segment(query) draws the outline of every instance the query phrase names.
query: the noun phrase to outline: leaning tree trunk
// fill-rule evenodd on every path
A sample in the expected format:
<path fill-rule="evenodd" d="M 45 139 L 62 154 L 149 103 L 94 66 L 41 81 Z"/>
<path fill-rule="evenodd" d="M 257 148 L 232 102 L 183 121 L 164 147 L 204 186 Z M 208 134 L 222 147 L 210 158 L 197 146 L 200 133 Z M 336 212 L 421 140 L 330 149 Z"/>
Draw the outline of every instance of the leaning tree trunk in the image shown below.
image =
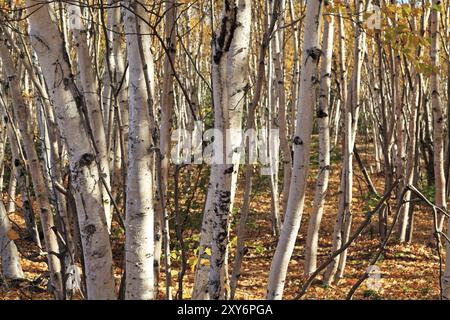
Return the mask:
<path fill-rule="evenodd" d="M 320 0 L 312 0 L 307 2 L 306 9 L 304 40 L 302 64 L 298 105 L 297 121 L 294 140 L 294 160 L 288 201 L 281 233 L 272 263 L 270 271 L 267 293 L 267 299 L 281 299 L 285 282 L 289 261 L 291 257 L 300 225 L 304 204 L 307 178 L 309 169 L 311 137 L 313 125 L 313 120 L 315 81 L 313 76 L 320 56 L 319 39 L 320 24 L 323 2 Z"/>
<path fill-rule="evenodd" d="M 200 240 L 197 257 L 198 257 L 197 263 L 195 269 L 195 273 L 194 284 L 192 294 L 192 300 L 208 300 L 209 298 L 208 288 L 210 265 L 210 254 L 212 237 L 213 213 L 213 200 L 215 188 L 214 180 L 216 175 L 213 175 L 211 170 L 204 208 L 203 211 L 203 216 L 200 236 Z M 214 6 L 211 2 L 210 11 L 210 15 L 214 18 Z"/>
<path fill-rule="evenodd" d="M 363 22 L 363 17 L 361 12 L 365 11 L 370 3 L 360 0 L 357 2 L 356 15 L 356 19 L 354 35 L 355 39 L 354 58 L 355 63 L 352 76 L 352 90 L 349 102 L 351 102 L 351 136 L 349 149 L 348 172 L 352 172 L 352 158 L 356 142 L 356 136 L 358 129 L 359 110 L 361 105 L 360 94 L 362 70 L 362 66 L 364 59 L 364 54 L 366 50 L 366 35 L 361 26 Z M 346 194 L 349 195 L 347 199 L 349 202 L 344 220 L 343 231 L 343 244 L 349 240 L 352 223 L 352 214 L 351 207 L 353 182 L 351 177 L 352 173 L 350 173 L 350 177 L 347 181 L 346 190 Z M 340 257 L 337 275 L 337 279 L 342 278 L 345 268 L 348 250 L 344 250 L 340 256 Z"/>
<path fill-rule="evenodd" d="M 28 190 L 28 177 L 26 173 L 26 169 L 23 165 L 23 158 L 21 150 L 20 152 L 19 140 L 20 142 L 19 134 L 13 126 L 13 120 L 4 103 L 3 99 L 1 99 L 0 104 L 2 108 L 1 112 L 5 125 L 5 130 L 7 133 L 11 154 L 11 166 L 8 195 L 8 201 L 7 214 L 14 212 L 16 207 L 16 192 L 18 189 L 22 189 L 21 199 L 22 201 L 22 213 L 29 236 L 31 237 L 42 253 L 42 249 L 39 234 L 39 232 L 33 212 L 30 204 Z"/>
<path fill-rule="evenodd" d="M 416 130 L 417 126 L 418 113 L 420 105 L 419 97 L 420 75 L 417 73 L 416 68 L 412 63 L 409 69 L 408 68 L 406 58 L 405 61 L 405 67 L 408 73 L 410 80 L 410 115 L 408 119 L 408 142 L 406 145 L 406 166 L 405 181 L 406 185 L 414 185 L 414 174 L 416 162 L 416 154 L 417 134 Z M 404 198 L 404 206 L 399 226 L 399 241 L 402 242 L 407 241 L 409 237 L 407 231 L 409 226 L 412 222 L 409 217 L 413 215 L 410 211 L 412 207 L 410 203 L 411 195 L 411 191 L 406 191 Z M 411 18 L 411 28 L 414 33 L 416 30 L 416 18 Z M 421 52 L 421 48 L 419 45 L 416 51 L 416 56 L 420 59 Z"/>
<path fill-rule="evenodd" d="M 2 265 L 1 271 L 3 276 L 8 279 L 23 279 L 24 277 L 20 261 L 20 257 L 16 246 L 14 242 L 16 233 L 11 229 L 11 224 L 10 222 L 4 206 L 3 201 L 0 200 L 0 254 Z"/>
<path fill-rule="evenodd" d="M 57 238 L 53 229 L 55 225 L 53 217 L 52 210 L 49 200 L 50 196 L 44 179 L 44 175 L 38 155 L 35 148 L 35 144 L 33 135 L 32 120 L 19 84 L 20 78 L 16 72 L 14 67 L 14 63 L 6 46 L 4 37 L 0 37 L 0 54 L 8 81 L 10 90 L 15 117 L 19 125 L 25 151 L 27 165 L 33 182 L 34 192 L 39 204 L 41 221 L 47 252 L 48 263 L 50 271 L 52 291 L 54 292 L 56 299 L 63 299 L 63 288 L 61 268 L 61 263 L 58 256 L 59 250 Z"/>
<path fill-rule="evenodd" d="M 331 83 L 331 69 L 334 31 L 334 18 L 331 14 L 324 22 L 323 55 L 320 83 L 319 102 L 317 113 L 319 132 L 319 166 L 315 190 L 313 209 L 309 223 L 306 243 L 305 262 L 305 274 L 310 274 L 315 271 L 317 262 L 317 255 L 320 225 L 323 213 L 326 193 L 328 188 L 328 182 L 330 167 L 330 127 L 329 106 Z"/>
<path fill-rule="evenodd" d="M 88 46 L 87 30 L 84 24 L 80 7 L 79 5 L 68 5 L 69 17 L 72 24 L 72 30 L 74 39 L 74 43 L 78 57 L 77 64 L 81 79 L 82 91 L 86 104 L 90 126 L 93 135 L 94 145 L 97 155 L 102 182 L 100 185 L 102 192 L 102 198 L 108 230 L 110 230 L 112 220 L 111 201 L 108 193 L 110 189 L 110 171 L 109 156 L 107 148 L 107 143 L 104 125 L 103 116 L 101 110 L 97 92 L 98 91 Z"/>
<path fill-rule="evenodd" d="M 285 17 L 284 19 L 285 4 L 285 0 L 273 1 L 272 7 L 276 4 L 280 6 L 279 12 L 272 10 L 272 19 L 276 19 L 277 23 L 277 29 L 274 34 L 274 38 L 272 41 L 272 55 L 275 77 L 273 85 L 274 89 L 274 94 L 276 94 L 278 101 L 278 117 L 274 118 L 274 122 L 278 122 L 279 128 L 279 138 L 281 147 L 283 162 L 283 182 L 282 195 L 283 207 L 284 209 L 287 202 L 292 171 L 292 159 L 291 144 L 288 140 L 287 115 L 287 111 L 285 87 L 284 60 L 285 58 L 284 47 Z M 278 220 L 277 231 L 279 234 L 281 223 L 279 213 L 275 216 Z M 272 153 L 278 153 L 279 145 L 274 146 L 276 150 Z M 275 154 L 276 158 L 278 161 L 278 154 Z M 294 66 L 299 62 L 294 62 Z M 280 210 L 277 207 L 277 212 Z M 278 178 L 274 180 L 277 182 Z"/>
<path fill-rule="evenodd" d="M 264 28 L 264 33 L 260 48 L 257 66 L 255 88 L 252 99 L 248 109 L 246 123 L 246 133 L 248 130 L 248 142 L 247 138 L 242 141 L 246 149 L 246 154 L 244 198 L 242 206 L 237 234 L 237 242 L 232 274 L 230 284 L 230 298 L 232 301 L 235 297 L 238 281 L 241 275 L 241 266 L 246 251 L 245 240 L 247 229 L 247 223 L 250 207 L 252 184 L 252 178 L 254 167 L 252 160 L 257 150 L 255 149 L 256 139 L 255 123 L 256 111 L 260 101 L 263 84 L 265 77 L 265 66 L 264 62 L 267 55 L 271 37 L 273 33 L 280 8 L 280 2 L 274 2 L 272 10 L 273 14 L 273 18 L 269 26 L 265 23 Z"/>
<path fill-rule="evenodd" d="M 354 56 L 355 66 L 353 70 L 350 87 L 351 91 L 345 105 L 344 124 L 345 128 L 344 133 L 344 144 L 343 167 L 341 177 L 338 211 L 335 228 L 333 234 L 333 241 L 332 252 L 336 251 L 344 243 L 348 240 L 352 222 L 352 210 L 351 205 L 352 201 L 353 177 L 353 152 L 357 129 L 358 116 L 360 104 L 359 97 L 361 72 L 365 42 L 364 34 L 361 27 L 362 19 L 360 12 L 363 10 L 363 2 L 358 0 L 356 20 L 354 27 Z M 340 255 L 336 257 L 328 267 L 324 276 L 324 282 L 327 284 L 332 283 L 338 271 L 338 278 L 342 275 L 346 262 L 347 250 L 344 250 Z"/>
<path fill-rule="evenodd" d="M 94 150 L 90 141 L 86 106 L 83 99 L 75 85 L 64 44 L 59 32 L 57 23 L 50 15 L 51 6 L 36 0 L 28 0 L 27 5 L 29 13 L 30 36 L 32 45 L 38 56 L 49 92 L 50 97 L 55 109 L 61 135 L 66 144 L 70 163 L 71 181 L 73 188 L 83 248 L 85 272 L 88 299 L 116 299 L 115 286 L 112 267 L 112 254 L 102 198 L 101 184 Z"/>
<path fill-rule="evenodd" d="M 213 176 L 211 176 L 206 197 L 206 201 L 205 206 L 201 229 L 201 234 L 198 252 L 198 259 L 195 270 L 194 285 L 192 295 L 192 300 L 209 300 L 208 285 L 210 265 L 210 255 L 212 236 L 212 213 L 212 202 L 214 190 L 213 187 Z"/>
<path fill-rule="evenodd" d="M 267 156 L 269 181 L 271 193 L 271 209 L 272 231 L 273 236 L 278 238 L 281 227 L 278 186 L 279 182 L 278 172 L 279 166 L 279 141 L 278 136 L 273 136 L 272 133 L 280 131 L 278 118 L 282 116 L 279 97 L 278 86 L 278 77 L 275 71 L 278 58 L 277 51 L 278 34 L 275 31 L 273 40 L 268 50 L 267 75 L 267 92 L 265 112 L 262 116 L 261 122 L 262 132 L 262 138 L 266 144 L 264 152 Z M 266 6 L 271 12 L 273 6 L 269 0 L 267 0 Z M 279 113 L 279 117 L 276 117 L 277 113 Z M 272 12 L 272 19 L 276 19 L 274 18 Z"/>
<path fill-rule="evenodd" d="M 1 271 L 3 276 L 8 279 L 22 279 L 24 276 L 21 266 L 19 253 L 13 239 L 15 234 L 12 230 L 7 211 L 2 200 L 0 200 L 0 257 L 2 265 Z M 2 140 L 5 145 L 7 140 L 6 130 L 11 131 L 6 125 L 2 125 L 1 134 L 4 138 Z M 5 146 L 2 146 L 2 153 L 0 162 L 1 166 L 4 166 L 4 158 Z M 14 170 L 11 170 L 10 174 L 16 182 Z M 6 108 L 3 99 L 0 99 L 2 107 Z M 5 114 L 5 122 L 8 118 Z M 4 186 L 1 182 L 0 187 Z"/>
<path fill-rule="evenodd" d="M 395 172 L 396 178 L 399 182 L 397 189 L 397 193 L 400 195 L 406 184 L 405 178 L 406 168 L 406 148 L 404 135 L 405 133 L 405 128 L 404 117 L 405 117 L 400 84 L 401 68 L 401 59 L 400 52 L 390 44 L 389 47 L 392 69 L 391 81 L 392 91 L 392 100 L 394 107 L 396 129 L 395 127 L 396 139 Z M 400 212 L 399 213 L 400 220 L 398 225 L 400 229 L 402 229 L 403 217 L 408 215 L 407 207 L 403 205 L 404 199 L 399 198 L 397 201 L 397 207 Z M 396 28 L 398 17 L 395 12 L 392 21 L 393 19 L 393 28 Z M 405 239 L 404 234 L 400 234 L 399 241 L 404 243 Z M 404 83 L 404 87 L 406 87 L 406 83 Z M 398 40 L 396 44 L 398 47 Z"/>
<path fill-rule="evenodd" d="M 299 48 L 299 34 L 298 30 L 301 23 L 297 23 L 296 19 L 294 2 L 293 0 L 289 0 L 289 12 L 291 25 L 293 53 L 292 71 L 291 92 L 291 96 L 289 110 L 286 112 L 293 118 L 287 124 L 287 140 L 291 138 L 293 123 L 295 118 L 298 90 L 299 86 L 300 64 L 299 57 L 300 59 Z M 290 146 L 291 154 L 289 159 L 291 168 L 289 173 L 290 175 L 289 182 L 283 181 L 283 191 L 282 208 L 283 212 L 286 210 L 289 192 L 290 183 L 292 172 L 292 149 Z M 289 189 L 284 190 L 285 186 Z"/>

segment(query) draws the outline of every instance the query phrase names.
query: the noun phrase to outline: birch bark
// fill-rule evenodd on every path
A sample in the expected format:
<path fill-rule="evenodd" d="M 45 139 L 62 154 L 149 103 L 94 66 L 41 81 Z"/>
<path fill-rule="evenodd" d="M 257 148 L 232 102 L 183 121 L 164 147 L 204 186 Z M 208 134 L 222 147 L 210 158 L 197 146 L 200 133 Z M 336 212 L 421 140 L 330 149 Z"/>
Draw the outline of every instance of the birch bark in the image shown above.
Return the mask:
<path fill-rule="evenodd" d="M 329 106 L 331 83 L 331 73 L 332 55 L 334 31 L 334 17 L 330 14 L 324 22 L 324 33 L 322 49 L 323 60 L 322 60 L 320 84 L 319 103 L 317 113 L 319 132 L 319 170 L 315 189 L 313 209 L 309 223 L 306 243 L 305 262 L 305 274 L 310 274 L 315 271 L 317 263 L 317 255 L 320 225 L 323 213 L 326 193 L 328 188 L 328 182 L 330 167 L 330 127 Z M 332 4 L 328 3 L 327 6 Z"/>
<path fill-rule="evenodd" d="M 83 99 L 75 85 L 73 76 L 54 14 L 50 15 L 51 7 L 36 0 L 27 0 L 28 8 L 31 43 L 36 52 L 43 71 L 45 81 L 49 90 L 49 95 L 55 109 L 61 136 L 66 145 L 69 158 L 71 174 L 71 182 L 73 187 L 83 248 L 88 299 L 115 299 L 115 287 L 112 266 L 112 255 L 104 209 L 102 201 L 101 184 L 99 173 L 95 159 L 95 152 L 91 144 L 86 121 L 82 118 L 87 116 Z"/>
<path fill-rule="evenodd" d="M 223 11 L 221 28 L 213 43 L 213 62 L 212 69 L 213 75 L 214 117 L 215 129 L 222 134 L 222 140 L 215 152 L 218 154 L 217 161 L 212 167 L 212 172 L 214 184 L 213 216 L 212 223 L 213 228 L 211 258 L 209 280 L 209 295 L 211 299 L 223 299 L 225 295 L 225 266 L 227 257 L 228 225 L 232 201 L 235 191 L 239 166 L 240 152 L 242 137 L 242 117 L 244 97 L 248 84 L 248 58 L 250 42 L 251 8 L 251 0 L 226 0 Z"/>
<path fill-rule="evenodd" d="M 63 299 L 63 289 L 61 267 L 61 263 L 58 257 L 59 249 L 54 229 L 55 227 L 52 210 L 49 200 L 49 193 L 44 178 L 44 174 L 35 147 L 34 137 L 32 131 L 32 123 L 27 105 L 23 97 L 19 83 L 20 79 L 19 75 L 15 73 L 14 63 L 10 56 L 9 51 L 5 44 L 5 39 L 0 36 L 0 55 L 7 78 L 15 116 L 19 126 L 27 159 L 26 162 L 33 182 L 34 192 L 39 204 L 41 221 L 45 242 L 49 267 L 51 276 L 51 291 L 53 291 L 56 299 Z"/>
<path fill-rule="evenodd" d="M 440 77 L 438 69 L 440 65 L 439 57 L 440 49 L 439 29 L 440 19 L 440 12 L 441 0 L 432 0 L 432 6 L 430 20 L 431 48 L 430 55 L 432 67 L 433 67 L 430 79 L 431 102 L 433 113 L 433 138 L 434 156 L 433 160 L 434 166 L 435 192 L 435 205 L 440 208 L 445 210 L 447 209 L 444 167 L 444 128 L 445 118 L 441 102 L 439 84 Z M 443 299 L 450 300 L 450 246 L 447 246 L 446 253 L 445 269 L 442 281 Z M 446 234 L 450 235 L 450 229 L 449 227 Z"/>
<path fill-rule="evenodd" d="M 103 183 L 99 183 L 102 193 L 102 199 L 108 230 L 111 228 L 112 216 L 110 198 L 107 190 L 111 190 L 110 177 L 110 171 L 109 156 L 103 118 L 99 101 L 100 100 L 97 94 L 98 90 L 92 65 L 92 61 L 89 50 L 88 43 L 87 30 L 84 22 L 82 18 L 82 13 L 79 5 L 73 5 L 69 4 L 68 7 L 70 23 L 71 22 L 75 48 L 77 53 L 77 64 L 80 75 L 82 90 L 88 113 L 88 116 L 96 150 L 98 152 L 97 156 L 97 160 L 99 164 L 100 173 L 103 177 Z"/>
<path fill-rule="evenodd" d="M 11 228 L 11 224 L 10 222 L 4 206 L 3 201 L 0 201 L 0 254 L 2 265 L 1 271 L 4 277 L 8 279 L 23 279 L 24 277 L 20 261 L 20 257 L 16 246 L 13 240 L 11 239 L 14 234 Z"/>
<path fill-rule="evenodd" d="M 267 295 L 267 299 L 281 299 L 285 282 L 289 261 L 292 255 L 302 216 L 305 198 L 306 184 L 309 168 L 311 136 L 312 132 L 313 120 L 315 81 L 314 76 L 316 68 L 321 52 L 319 48 L 319 36 L 323 2 L 320 0 L 313 0 L 306 3 L 306 10 L 302 65 L 300 80 L 300 90 L 298 100 L 298 110 L 294 141 L 294 157 L 292 175 L 290 186 L 289 196 L 283 224 L 279 240 L 271 266 L 268 284 Z"/>
<path fill-rule="evenodd" d="M 145 32 L 142 20 L 136 16 L 144 17 L 143 8 L 137 1 L 126 1 L 124 9 L 124 23 L 127 51 L 127 57 L 129 65 L 129 96 L 130 120 L 127 185 L 126 222 L 126 241 L 125 245 L 126 257 L 126 285 L 125 298 L 129 300 L 147 300 L 155 298 L 154 277 L 153 265 L 154 261 L 154 240 L 153 231 L 154 226 L 152 158 L 151 144 L 152 140 L 149 110 L 149 98 L 146 84 L 145 67 L 149 61 L 145 59 L 143 52 L 143 43 L 141 34 Z"/>

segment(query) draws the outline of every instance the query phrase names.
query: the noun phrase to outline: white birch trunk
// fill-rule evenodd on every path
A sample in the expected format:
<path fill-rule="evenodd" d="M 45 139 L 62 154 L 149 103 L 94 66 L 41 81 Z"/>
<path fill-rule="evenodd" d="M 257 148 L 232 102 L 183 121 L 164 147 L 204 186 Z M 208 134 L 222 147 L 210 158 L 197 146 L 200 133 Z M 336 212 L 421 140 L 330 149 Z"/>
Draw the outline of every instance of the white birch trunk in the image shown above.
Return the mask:
<path fill-rule="evenodd" d="M 309 223 L 306 243 L 305 260 L 305 274 L 310 274 L 315 271 L 317 263 L 317 255 L 320 225 L 323 213 L 326 195 L 328 187 L 328 182 L 330 167 L 330 127 L 329 106 L 331 83 L 331 69 L 334 31 L 334 17 L 330 14 L 324 22 L 324 33 L 322 49 L 323 56 L 320 82 L 319 104 L 317 113 L 319 132 L 319 171 L 317 177 L 314 198 L 313 209 Z"/>
<path fill-rule="evenodd" d="M 345 103 L 344 126 L 344 141 L 343 170 L 341 175 L 341 179 L 338 210 L 336 222 L 333 234 L 333 239 L 332 252 L 336 251 L 348 239 L 352 221 L 352 214 L 351 207 L 353 188 L 353 150 L 355 141 L 360 103 L 359 98 L 361 70 L 365 45 L 365 39 L 360 27 L 358 24 L 361 20 L 361 15 L 360 13 L 363 8 L 363 3 L 358 1 L 357 13 L 356 17 L 357 21 L 354 26 L 355 33 L 354 50 L 354 56 L 355 66 L 353 70 L 350 87 L 351 91 Z M 324 276 L 324 283 L 329 284 L 334 281 L 336 272 L 338 272 L 338 279 L 342 274 L 345 266 L 347 251 L 346 250 L 335 258 L 332 263 L 328 266 Z M 350 12 L 348 6 L 347 11 Z"/>
<path fill-rule="evenodd" d="M 129 140 L 127 186 L 126 221 L 126 241 L 125 245 L 126 257 L 126 279 L 125 300 L 147 300 L 155 298 L 153 265 L 154 261 L 154 241 L 153 230 L 154 226 L 152 160 L 151 141 L 151 127 L 149 113 L 148 96 L 143 66 L 150 61 L 144 59 L 143 48 L 144 44 L 140 35 L 145 32 L 142 21 L 136 16 L 135 12 L 142 15 L 143 9 L 137 1 L 127 1 L 124 10 L 124 25 L 126 37 L 127 54 L 129 66 L 129 87 L 130 125 Z"/>
<path fill-rule="evenodd" d="M 303 211 L 310 158 L 310 149 L 313 120 L 315 82 L 314 77 L 318 60 L 320 56 L 319 41 L 320 24 L 323 4 L 322 0 L 312 0 L 307 3 L 305 22 L 304 42 L 299 95 L 298 100 L 298 108 L 297 121 L 294 140 L 294 156 L 292 176 L 288 201 L 281 233 L 272 263 L 268 282 L 267 299 L 281 299 L 283 292 L 288 266 L 294 247 L 301 221 Z"/>
<path fill-rule="evenodd" d="M 3 276 L 8 279 L 23 279 L 24 276 L 21 265 L 20 258 L 17 248 L 12 238 L 16 234 L 11 228 L 11 224 L 7 215 L 6 210 L 2 201 L 0 201 L 0 254 L 2 265 L 1 271 Z"/>
<path fill-rule="evenodd" d="M 406 147 L 406 162 L 405 185 L 412 185 L 414 182 L 414 171 L 416 154 L 417 134 L 416 129 L 417 125 L 418 111 L 420 105 L 419 100 L 420 95 L 419 95 L 418 90 L 420 83 L 420 77 L 416 70 L 415 66 L 411 63 L 411 84 L 412 86 L 410 92 L 410 115 L 408 119 L 408 134 L 409 138 Z M 400 216 L 399 233 L 399 241 L 403 242 L 407 240 L 407 232 L 408 226 L 411 222 L 409 220 L 411 203 L 410 205 L 411 192 L 407 191 L 404 196 L 403 211 Z M 413 17 L 411 20 L 411 27 L 414 32 L 416 29 L 416 22 Z M 416 50 L 416 56 L 420 57 L 421 48 L 419 46 Z"/>
<path fill-rule="evenodd" d="M 99 173 L 95 159 L 95 152 L 91 144 L 86 123 L 83 123 L 82 114 L 87 110 L 83 110 L 83 100 L 75 86 L 69 63 L 54 15 L 50 15 L 50 6 L 35 0 L 27 0 L 28 7 L 31 43 L 38 56 L 49 92 L 50 97 L 55 109 L 61 135 L 66 145 L 69 158 L 72 181 L 83 248 L 88 299 L 115 299 L 115 287 L 112 266 L 112 255 L 103 205 Z"/>
<path fill-rule="evenodd" d="M 439 57 L 440 47 L 439 31 L 440 17 L 440 10 L 434 7 L 441 4 L 441 0 L 432 0 L 432 6 L 430 20 L 431 46 L 430 56 L 433 69 L 430 78 L 431 102 L 433 113 L 433 137 L 434 157 L 433 161 L 434 165 L 435 191 L 435 205 L 440 208 L 445 210 L 447 209 L 444 167 L 444 113 L 441 105 L 439 83 L 440 78 L 438 69 L 440 65 Z M 445 271 L 442 280 L 442 298 L 446 300 L 450 300 L 450 246 L 446 245 Z M 447 234 L 450 235 L 450 228 L 447 228 Z"/>
<path fill-rule="evenodd" d="M 88 45 L 87 31 L 82 18 L 82 13 L 79 5 L 68 5 L 69 17 L 73 25 L 72 29 L 77 56 L 78 68 L 82 86 L 82 91 L 87 107 L 90 126 L 92 133 L 97 154 L 97 158 L 100 168 L 100 174 L 103 178 L 100 183 L 100 187 L 102 191 L 102 198 L 108 230 L 111 228 L 112 216 L 110 198 L 108 192 L 110 189 L 110 173 L 109 156 L 103 118 L 97 94 L 97 86 L 92 66 L 92 60 L 90 56 Z"/>
<path fill-rule="evenodd" d="M 197 256 L 198 258 L 195 270 L 195 274 L 194 285 L 192 295 L 193 300 L 209 300 L 208 287 L 210 264 L 210 254 L 207 252 L 211 250 L 213 216 L 213 205 L 212 205 L 214 193 L 214 177 L 211 172 L 210 180 L 207 193 L 201 229 L 201 234 L 199 247 Z"/>
<path fill-rule="evenodd" d="M 61 268 L 61 264 L 57 255 L 60 251 L 54 230 L 55 225 L 53 217 L 52 210 L 49 200 L 50 196 L 44 179 L 44 174 L 35 148 L 33 132 L 33 123 L 24 98 L 22 94 L 19 81 L 20 81 L 19 75 L 15 71 L 14 64 L 2 37 L 0 45 L 0 57 L 4 63 L 3 65 L 8 81 L 15 117 L 19 125 L 26 156 L 26 161 L 33 183 L 35 196 L 39 204 L 41 221 L 45 242 L 49 267 L 51 276 L 51 291 L 54 292 L 56 299 L 63 299 L 63 290 Z"/>
<path fill-rule="evenodd" d="M 282 190 L 283 200 L 283 207 L 284 209 L 287 202 L 292 172 L 292 163 L 291 146 L 288 140 L 287 111 L 285 87 L 284 62 L 284 40 L 285 20 L 284 16 L 285 8 L 285 1 L 281 0 L 279 4 L 278 21 L 277 31 L 272 42 L 275 79 L 274 83 L 276 96 L 278 100 L 278 117 L 275 118 L 279 125 L 279 141 L 282 149 L 283 167 L 283 186 Z M 298 73 L 295 70 L 298 66 L 298 58 L 294 63 L 294 74 Z M 277 158 L 278 163 L 278 150 L 279 146 L 276 146 Z M 275 19 L 274 14 L 272 8 L 272 19 Z M 294 60 L 298 57 L 294 52 Z M 279 213 L 276 217 L 281 220 Z M 294 83 L 292 92 L 295 92 L 294 85 Z M 281 226 L 281 221 L 279 221 L 279 226 Z M 296 38 L 293 42 L 296 43 Z M 295 47 L 294 51 L 298 49 Z"/>
<path fill-rule="evenodd" d="M 159 199 L 159 203 L 156 209 L 155 224 L 155 284 L 158 284 L 161 250 L 161 242 L 162 238 L 161 230 L 165 230 L 164 244 L 167 263 L 170 265 L 170 244 L 168 240 L 169 233 L 168 214 L 166 208 L 167 190 L 169 170 L 170 148 L 170 144 L 172 121 L 172 110 L 174 107 L 173 76 L 172 64 L 175 65 L 176 42 L 176 22 L 177 14 L 176 5 L 174 0 L 170 0 L 166 2 L 165 11 L 165 44 L 166 49 L 163 69 L 164 75 L 161 102 L 161 117 L 159 149 L 161 160 L 161 184 L 160 188 L 162 194 L 158 194 Z M 168 288 L 168 298 L 171 299 L 171 290 Z"/>
<path fill-rule="evenodd" d="M 248 58 L 250 42 L 251 2 L 247 0 L 226 0 L 222 17 L 223 17 L 220 32 L 214 40 L 213 45 L 213 77 L 215 129 L 222 133 L 222 139 L 214 151 L 219 155 L 217 164 L 213 164 L 211 173 L 214 178 L 213 222 L 212 249 L 209 279 L 209 295 L 211 299 L 225 299 L 225 282 L 228 235 L 228 226 L 232 200 L 235 193 L 240 156 L 243 103 L 248 84 Z"/>

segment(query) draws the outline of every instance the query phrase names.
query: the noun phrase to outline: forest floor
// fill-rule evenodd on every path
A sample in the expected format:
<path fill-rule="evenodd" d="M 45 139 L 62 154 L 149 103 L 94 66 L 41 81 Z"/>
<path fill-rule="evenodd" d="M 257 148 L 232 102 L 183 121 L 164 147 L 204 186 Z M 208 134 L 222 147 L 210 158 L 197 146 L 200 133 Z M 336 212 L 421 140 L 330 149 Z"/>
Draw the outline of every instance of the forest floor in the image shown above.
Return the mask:
<path fill-rule="evenodd" d="M 415 228 L 413 242 L 409 244 L 398 244 L 394 233 L 377 265 L 381 271 L 381 286 L 378 291 L 370 290 L 363 283 L 356 293 L 353 299 L 439 299 L 439 260 L 437 250 L 429 245 L 432 223 L 432 217 L 429 209 L 417 204 L 414 224 Z M 270 265 L 276 246 L 276 239 L 271 234 L 270 212 L 271 202 L 270 191 L 266 177 L 255 180 L 246 243 L 248 250 L 243 263 L 241 276 L 235 298 L 244 300 L 264 299 Z M 0 299 L 51 299 L 52 297 L 45 289 L 48 276 L 45 256 L 33 256 L 37 251 L 32 242 L 26 239 L 23 219 L 17 212 L 9 215 L 19 236 L 17 243 L 22 256 L 22 265 L 27 281 L 16 283 L 7 283 L 0 280 Z M 375 215 L 371 225 L 349 248 L 347 265 L 344 276 L 337 285 L 326 287 L 322 285 L 319 276 L 302 299 L 344 299 L 352 286 L 365 271 L 369 265 L 369 260 L 378 249 L 380 244 L 377 228 L 377 218 Z M 290 299 L 295 297 L 305 279 L 303 272 L 304 248 L 309 217 L 312 209 L 312 200 L 317 170 L 317 155 L 312 154 L 312 163 L 304 212 L 300 230 L 295 248 L 290 264 L 283 299 Z M 335 219 L 339 186 L 340 164 L 338 157 L 332 158 L 329 188 L 320 233 L 318 266 L 329 256 Z M 354 198 L 352 205 L 354 218 L 352 232 L 361 224 L 370 208 L 367 188 L 355 160 L 354 169 Z M 192 249 L 188 251 L 188 266 L 184 280 L 184 299 L 190 298 L 194 276 L 195 256 Z M 113 244 L 116 279 L 120 284 L 123 246 L 123 236 L 119 234 Z M 361 145 L 359 152 L 367 168 L 374 165 L 370 150 Z M 383 194 L 383 177 L 375 174 L 370 174 L 379 194 Z M 172 280 L 175 293 L 177 286 L 178 263 L 176 255 L 173 263 Z M 242 191 L 238 191 L 235 208 L 240 208 L 242 204 Z M 159 298 L 164 298 L 164 269 L 162 275 Z M 232 262 L 235 248 L 232 241 L 230 252 Z M 232 233 L 231 240 L 236 236 Z"/>

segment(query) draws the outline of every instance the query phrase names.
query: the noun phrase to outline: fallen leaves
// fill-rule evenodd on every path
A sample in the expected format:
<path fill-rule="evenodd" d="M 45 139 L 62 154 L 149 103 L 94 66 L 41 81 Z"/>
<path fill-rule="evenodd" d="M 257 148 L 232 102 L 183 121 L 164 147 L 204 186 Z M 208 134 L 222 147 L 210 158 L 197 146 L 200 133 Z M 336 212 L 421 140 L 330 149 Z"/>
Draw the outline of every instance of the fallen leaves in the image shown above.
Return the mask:
<path fill-rule="evenodd" d="M 430 214 L 425 207 L 417 205 L 415 213 L 415 227 L 413 244 L 397 244 L 393 238 L 377 265 L 380 269 L 381 277 L 381 288 L 376 291 L 369 289 L 364 282 L 353 299 L 437 299 L 439 295 L 439 264 L 436 249 L 427 246 L 432 222 Z M 242 271 L 236 293 L 236 298 L 245 300 L 264 299 L 271 262 L 276 246 L 276 240 L 271 234 L 270 214 L 271 210 L 269 187 L 264 185 L 265 181 L 261 181 L 251 205 L 248 232 L 246 236 L 246 245 L 249 249 L 243 260 Z M 303 298 L 307 299 L 345 299 L 348 292 L 367 268 L 369 260 L 378 249 L 379 243 L 376 216 L 370 229 L 363 233 L 349 249 L 347 265 L 343 279 L 337 284 L 330 286 L 324 286 L 319 275 Z M 332 191 L 339 189 L 339 164 L 333 164 L 330 177 L 330 191 L 327 195 L 319 240 L 318 265 L 329 257 L 337 205 L 337 194 Z M 297 293 L 305 278 L 303 270 L 304 248 L 310 210 L 305 208 L 302 223 L 288 273 L 283 299 L 292 299 Z M 190 298 L 194 281 L 195 267 L 199 259 L 191 249 L 187 256 L 188 264 L 183 286 L 185 299 Z M 32 293 L 22 293 L 16 288 L 8 290 L 0 286 L 0 299 L 53 299 L 48 292 Z M 30 280 L 36 279 L 47 272 L 46 262 L 32 262 L 22 257 L 22 265 L 26 278 Z M 120 285 L 123 245 L 123 233 L 112 242 L 116 267 L 115 274 L 117 285 Z M 358 190 L 353 202 L 354 218 L 353 229 L 365 218 L 366 204 L 359 194 L 364 191 Z M 8 234 L 8 238 L 17 241 L 21 249 L 28 253 L 37 252 L 30 240 L 22 239 L 16 231 L 12 230 Z M 308 184 L 307 202 L 311 204 L 314 189 L 316 172 L 312 170 Z M 174 261 L 171 272 L 173 288 L 177 288 L 179 266 Z M 14 214 L 9 217 L 21 228 L 25 228 L 21 214 Z M 162 267 L 159 298 L 164 299 L 165 273 Z M 378 190 L 383 190 L 382 179 L 373 174 L 372 179 Z M 242 207 L 242 188 L 239 188 L 236 198 L 236 207 Z M 231 273 L 235 247 L 230 249 L 230 271 Z M 200 264 L 209 265 L 208 259 L 201 258 Z M 235 227 L 230 234 L 230 239 L 235 239 Z M 201 214 L 201 205 L 195 214 Z M 206 255 L 212 254 L 208 247 Z M 366 156 L 361 148 L 361 156 Z M 359 175 L 356 169 L 354 175 Z"/>

